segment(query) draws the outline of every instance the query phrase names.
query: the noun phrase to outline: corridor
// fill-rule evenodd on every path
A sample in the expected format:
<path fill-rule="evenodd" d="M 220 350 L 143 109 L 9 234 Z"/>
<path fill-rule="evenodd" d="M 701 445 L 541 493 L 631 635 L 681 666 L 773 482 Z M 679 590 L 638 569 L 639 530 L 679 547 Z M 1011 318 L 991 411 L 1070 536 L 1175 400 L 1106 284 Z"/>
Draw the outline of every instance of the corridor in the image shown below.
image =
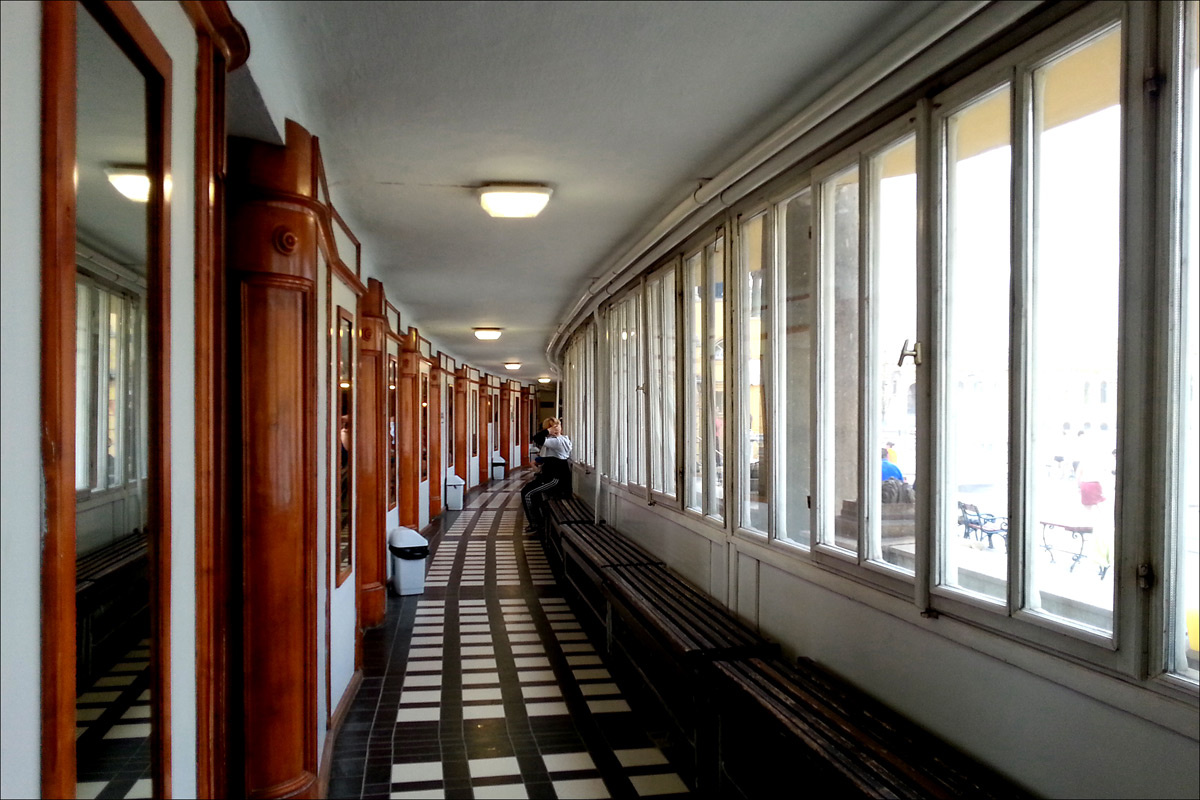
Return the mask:
<path fill-rule="evenodd" d="M 606 661 L 600 641 L 582 628 L 554 576 L 540 542 L 524 535 L 519 489 L 530 473 L 523 469 L 470 498 L 462 512 L 445 512 L 432 542 L 424 594 L 389 598 L 386 622 L 364 635 L 363 682 L 336 745 L 328 796 L 375 798 L 539 798 L 672 797 L 688 793 L 687 774 L 676 767 L 678 742 L 653 700 L 638 694 L 638 686 Z"/>

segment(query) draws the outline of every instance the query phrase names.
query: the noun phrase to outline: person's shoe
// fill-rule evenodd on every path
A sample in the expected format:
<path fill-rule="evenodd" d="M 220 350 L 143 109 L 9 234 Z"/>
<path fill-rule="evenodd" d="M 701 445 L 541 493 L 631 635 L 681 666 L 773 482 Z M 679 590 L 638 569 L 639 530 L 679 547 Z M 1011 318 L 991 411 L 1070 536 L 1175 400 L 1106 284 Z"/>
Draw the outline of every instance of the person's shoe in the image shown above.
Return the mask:
<path fill-rule="evenodd" d="M 535 532 L 539 530 L 538 526 L 533 525 L 529 525 L 524 528 L 524 532 Z"/>

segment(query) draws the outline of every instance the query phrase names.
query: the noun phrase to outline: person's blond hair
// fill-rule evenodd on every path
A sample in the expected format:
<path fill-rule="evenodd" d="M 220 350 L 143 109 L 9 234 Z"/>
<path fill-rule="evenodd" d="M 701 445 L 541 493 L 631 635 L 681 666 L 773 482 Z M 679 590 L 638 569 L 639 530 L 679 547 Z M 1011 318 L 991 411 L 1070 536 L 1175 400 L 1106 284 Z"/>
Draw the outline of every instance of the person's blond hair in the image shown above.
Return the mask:
<path fill-rule="evenodd" d="M 555 426 L 555 425 L 559 424 L 559 420 L 554 417 L 548 417 L 543 420 L 543 429 L 548 429 Z"/>

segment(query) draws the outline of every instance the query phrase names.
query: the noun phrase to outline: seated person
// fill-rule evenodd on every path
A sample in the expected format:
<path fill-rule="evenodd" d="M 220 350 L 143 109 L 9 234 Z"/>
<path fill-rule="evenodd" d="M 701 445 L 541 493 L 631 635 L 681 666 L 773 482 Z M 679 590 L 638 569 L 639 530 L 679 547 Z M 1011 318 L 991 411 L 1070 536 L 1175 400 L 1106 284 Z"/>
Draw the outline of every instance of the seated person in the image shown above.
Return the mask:
<path fill-rule="evenodd" d="M 573 492 L 569 460 L 572 448 L 571 440 L 563 434 L 560 421 L 549 417 L 545 422 L 547 433 L 540 454 L 541 471 L 521 489 L 523 506 L 527 519 L 526 533 L 540 529 L 543 519 L 542 503 L 549 497 L 571 497 Z"/>
<path fill-rule="evenodd" d="M 551 425 L 558 421 L 553 417 L 547 417 L 543 422 L 543 428 L 537 432 L 531 437 L 531 441 L 538 449 L 539 455 L 534 458 L 534 461 L 537 465 L 542 463 L 540 452 L 548 435 Z"/>
<path fill-rule="evenodd" d="M 886 481 L 890 479 L 894 479 L 903 482 L 904 478 L 900 469 L 893 463 L 889 459 L 888 447 L 884 447 L 881 454 L 882 460 L 882 480 Z"/>

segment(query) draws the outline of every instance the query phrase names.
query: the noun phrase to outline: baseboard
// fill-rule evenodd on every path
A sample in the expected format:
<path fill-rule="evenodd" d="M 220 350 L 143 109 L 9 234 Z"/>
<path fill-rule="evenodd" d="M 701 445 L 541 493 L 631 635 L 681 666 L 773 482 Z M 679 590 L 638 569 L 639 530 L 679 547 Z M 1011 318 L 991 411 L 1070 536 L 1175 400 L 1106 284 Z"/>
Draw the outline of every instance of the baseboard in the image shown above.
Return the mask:
<path fill-rule="evenodd" d="M 318 797 L 327 799 L 328 793 L 335 745 L 343 723 L 349 712 L 351 706 L 363 681 L 363 675 L 362 670 L 355 671 L 332 716 L 324 744 L 318 778 Z"/>

